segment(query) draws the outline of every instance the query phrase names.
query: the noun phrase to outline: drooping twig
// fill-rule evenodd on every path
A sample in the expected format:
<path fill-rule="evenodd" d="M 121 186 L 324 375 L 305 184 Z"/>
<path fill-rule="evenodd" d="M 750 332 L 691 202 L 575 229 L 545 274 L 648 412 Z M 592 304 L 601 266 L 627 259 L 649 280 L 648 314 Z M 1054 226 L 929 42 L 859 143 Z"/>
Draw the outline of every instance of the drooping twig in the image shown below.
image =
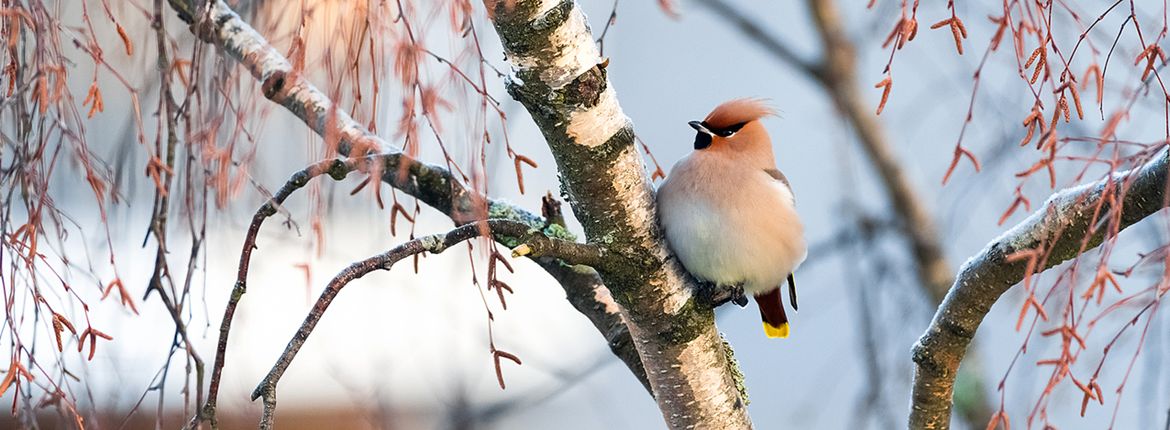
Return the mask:
<path fill-rule="evenodd" d="M 154 268 L 143 297 L 144 302 L 152 292 L 157 291 L 160 299 L 175 325 L 175 337 L 181 340 L 184 350 L 195 373 L 195 405 L 203 404 L 204 363 L 191 341 L 188 332 L 187 324 L 181 315 L 188 290 L 177 292 L 167 259 L 168 227 L 168 216 L 171 209 L 172 184 L 174 180 L 176 148 L 179 142 L 178 133 L 178 108 L 170 85 L 171 63 L 167 51 L 162 0 L 155 0 L 151 17 L 151 26 L 155 33 L 157 52 L 156 65 L 160 78 L 159 114 L 164 118 L 159 122 L 167 128 L 164 136 L 161 132 L 156 138 L 155 152 L 151 154 L 146 173 L 155 180 L 154 201 L 149 232 L 156 240 Z M 171 360 L 169 355 L 164 370 L 160 375 L 158 389 L 163 392 Z M 199 248 L 194 246 L 190 255 L 191 263 L 196 258 Z M 163 396 L 159 396 L 159 417 L 163 407 Z M 164 279 L 169 287 L 164 289 Z M 165 151 L 162 145 L 165 137 Z M 189 266 L 188 277 L 192 273 Z"/>
<path fill-rule="evenodd" d="M 1042 208 L 992 242 L 963 265 L 955 282 L 937 311 L 930 326 L 913 348 L 913 357 L 916 364 L 909 426 L 913 429 L 949 429 L 955 376 L 980 323 L 1001 295 L 1028 276 L 1077 257 L 1081 251 L 1091 249 L 1102 243 L 1110 229 L 1097 227 L 1094 214 L 1119 214 L 1119 231 L 1161 210 L 1165 204 L 1169 164 L 1166 149 L 1162 149 L 1143 165 L 1131 170 L 1114 174 L 1100 181 L 1064 190 L 1053 195 Z M 1009 259 L 1011 255 L 1043 248 L 1049 253 L 1047 259 L 1030 263 L 1027 259 Z M 1111 207 L 1109 201 L 1121 201 L 1121 208 Z M 1037 264 L 1030 272 L 1028 264 Z"/>
<path fill-rule="evenodd" d="M 601 249 L 595 246 L 564 241 L 547 237 L 528 225 L 517 221 L 492 219 L 481 223 L 470 223 L 446 233 L 421 237 L 398 246 L 388 251 L 351 264 L 332 279 L 270 371 L 252 393 L 252 400 L 263 397 L 264 411 L 259 428 L 272 429 L 276 403 L 276 385 L 335 297 L 349 283 L 375 270 L 388 270 L 400 260 L 422 253 L 439 254 L 454 245 L 489 232 L 495 235 L 513 238 L 527 245 L 531 255 L 562 259 L 566 261 L 591 265 L 600 265 L 605 257 Z"/>

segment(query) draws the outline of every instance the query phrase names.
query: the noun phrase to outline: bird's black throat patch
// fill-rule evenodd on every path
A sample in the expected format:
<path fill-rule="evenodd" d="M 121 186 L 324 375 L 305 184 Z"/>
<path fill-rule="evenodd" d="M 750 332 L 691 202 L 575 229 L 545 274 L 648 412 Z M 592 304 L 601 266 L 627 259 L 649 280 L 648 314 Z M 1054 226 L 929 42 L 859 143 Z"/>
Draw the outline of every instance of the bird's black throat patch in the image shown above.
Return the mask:
<path fill-rule="evenodd" d="M 712 144 L 712 135 L 699 131 L 694 142 L 694 150 L 700 150 L 704 149 L 708 147 Z"/>

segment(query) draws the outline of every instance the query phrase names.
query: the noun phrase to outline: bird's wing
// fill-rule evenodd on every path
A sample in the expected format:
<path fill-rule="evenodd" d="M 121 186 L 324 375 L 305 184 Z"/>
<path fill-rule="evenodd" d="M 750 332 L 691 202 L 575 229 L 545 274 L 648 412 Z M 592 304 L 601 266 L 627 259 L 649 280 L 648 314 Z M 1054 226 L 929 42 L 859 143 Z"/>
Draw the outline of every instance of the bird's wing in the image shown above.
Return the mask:
<path fill-rule="evenodd" d="M 782 183 L 788 190 L 792 195 L 794 203 L 795 201 L 795 195 L 786 176 L 779 170 L 775 168 L 771 168 L 763 170 L 766 173 L 774 179 Z"/>
<path fill-rule="evenodd" d="M 794 278 L 793 274 L 789 274 L 787 278 L 791 303 L 794 311 L 798 310 L 797 296 Z"/>
<path fill-rule="evenodd" d="M 785 175 L 779 170 L 775 168 L 771 168 L 763 170 L 770 176 L 774 179 L 779 181 L 791 189 L 789 182 Z"/>
<path fill-rule="evenodd" d="M 787 281 L 789 288 L 790 297 L 794 311 L 798 309 L 796 289 L 793 274 L 788 274 Z M 766 173 L 776 180 L 781 182 L 786 186 L 791 194 L 792 192 L 791 187 L 786 177 L 777 169 L 773 168 L 771 169 L 765 169 Z M 795 200 L 794 193 L 793 194 L 793 200 Z"/>

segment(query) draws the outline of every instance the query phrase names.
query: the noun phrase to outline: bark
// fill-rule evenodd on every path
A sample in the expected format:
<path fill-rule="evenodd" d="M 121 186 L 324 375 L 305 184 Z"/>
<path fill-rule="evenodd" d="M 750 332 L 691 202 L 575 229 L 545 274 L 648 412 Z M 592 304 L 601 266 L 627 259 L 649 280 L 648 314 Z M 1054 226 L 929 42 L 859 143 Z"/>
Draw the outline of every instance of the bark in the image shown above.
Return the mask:
<path fill-rule="evenodd" d="M 659 406 L 670 428 L 748 428 L 752 427 L 721 338 L 716 329 L 712 308 L 699 303 L 692 294 L 694 283 L 669 255 L 657 226 L 652 188 L 635 146 L 632 124 L 621 110 L 583 12 L 573 0 L 487 1 L 488 9 L 514 72 L 508 83 L 508 92 L 525 106 L 546 138 L 559 170 L 564 194 L 584 229 L 588 242 L 604 247 L 613 258 L 609 264 L 596 268 L 621 308 Z"/>
<path fill-rule="evenodd" d="M 224 3 L 219 1 L 208 2 L 206 10 L 200 11 L 199 2 L 190 0 L 168 0 L 179 17 L 191 25 L 192 32 L 244 66 L 262 85 L 265 96 L 286 108 L 322 137 L 334 136 L 339 140 L 338 151 L 343 155 L 349 155 L 352 148 L 359 147 L 394 153 L 387 161 L 383 182 L 412 196 L 450 217 L 459 226 L 477 219 L 476 209 L 486 205 L 490 216 L 519 220 L 542 229 L 549 224 L 542 218 L 524 209 L 487 198 L 464 186 L 446 169 L 419 161 L 397 151 L 393 146 L 354 121 L 344 110 L 333 108 L 331 100 L 303 77 L 294 73 L 290 62 Z M 610 294 L 596 271 L 588 266 L 567 265 L 559 260 L 536 257 L 535 262 L 561 283 L 571 304 L 591 321 L 605 338 L 612 351 L 645 386 L 649 387 L 644 369 L 620 314 L 610 302 L 604 301 Z M 329 115 L 334 115 L 333 121 L 327 121 Z M 559 238 L 573 239 L 570 235 Z"/>
<path fill-rule="evenodd" d="M 938 309 L 930 326 L 913 348 L 913 359 L 916 364 L 909 427 L 913 429 L 949 429 L 955 376 L 980 323 L 1000 296 L 1027 276 L 1027 258 L 1009 262 L 1007 257 L 1017 252 L 1038 249 L 1050 250 L 1048 259 L 1038 263 L 1037 273 L 1078 256 L 1081 251 L 1094 248 L 1107 238 L 1107 223 L 1097 223 L 1094 214 L 1099 204 L 1102 220 L 1119 213 L 1119 231 L 1161 210 L 1166 205 L 1167 169 L 1167 150 L 1163 149 L 1142 166 L 1092 183 L 1060 191 L 1052 196 L 1039 210 L 992 242 L 963 265 L 954 284 Z M 1121 209 L 1111 207 L 1110 201 L 1121 201 Z"/>

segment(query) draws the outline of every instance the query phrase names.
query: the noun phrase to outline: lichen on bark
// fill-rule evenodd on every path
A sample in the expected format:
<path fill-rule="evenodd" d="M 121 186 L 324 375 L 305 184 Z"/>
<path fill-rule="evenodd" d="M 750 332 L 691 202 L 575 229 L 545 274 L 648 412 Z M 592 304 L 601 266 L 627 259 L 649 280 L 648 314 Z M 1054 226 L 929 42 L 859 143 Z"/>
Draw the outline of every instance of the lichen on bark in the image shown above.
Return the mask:
<path fill-rule="evenodd" d="M 740 368 L 738 361 L 735 356 L 734 350 L 724 336 L 720 332 L 720 336 L 728 365 L 728 371 L 732 376 L 735 382 L 736 387 L 742 399 L 744 407 L 751 403 L 745 381 L 745 377 Z"/>

